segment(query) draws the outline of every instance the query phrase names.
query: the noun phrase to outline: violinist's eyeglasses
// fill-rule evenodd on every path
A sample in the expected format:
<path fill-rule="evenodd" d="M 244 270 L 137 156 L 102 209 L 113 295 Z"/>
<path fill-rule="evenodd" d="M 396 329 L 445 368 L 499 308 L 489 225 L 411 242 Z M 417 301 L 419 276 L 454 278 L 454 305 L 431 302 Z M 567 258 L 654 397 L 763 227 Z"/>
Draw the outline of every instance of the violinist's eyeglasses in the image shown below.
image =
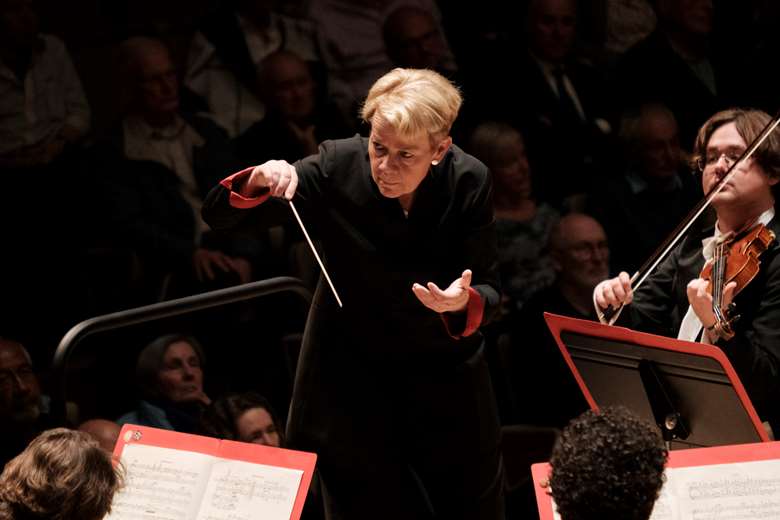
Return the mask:
<path fill-rule="evenodd" d="M 736 150 L 730 150 L 722 153 L 715 152 L 709 153 L 702 157 L 698 157 L 696 160 L 696 164 L 698 169 L 703 172 L 706 168 L 711 168 L 719 162 L 721 158 L 725 158 L 726 166 L 730 167 L 740 158 L 744 151 Z"/>

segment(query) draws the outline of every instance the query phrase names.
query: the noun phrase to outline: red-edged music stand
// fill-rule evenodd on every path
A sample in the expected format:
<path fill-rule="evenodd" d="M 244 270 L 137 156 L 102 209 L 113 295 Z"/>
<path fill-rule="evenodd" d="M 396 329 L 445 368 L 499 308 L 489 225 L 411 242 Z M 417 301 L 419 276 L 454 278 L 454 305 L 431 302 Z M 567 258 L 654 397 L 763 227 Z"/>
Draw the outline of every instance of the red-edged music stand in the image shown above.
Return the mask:
<path fill-rule="evenodd" d="M 687 468 L 685 467 L 731 464 L 746 462 L 772 460 L 780 459 L 780 442 L 766 442 L 755 444 L 746 444 L 706 448 L 679 450 L 670 453 L 666 468 Z M 550 473 L 550 466 L 548 462 L 532 464 L 531 469 L 540 520 L 554 520 L 553 504 L 548 485 L 548 480 Z"/>
<path fill-rule="evenodd" d="M 729 445 L 770 441 L 743 386 L 725 353 L 715 346 L 678 340 L 613 326 L 546 313 L 545 319 L 566 361 L 591 408 L 596 410 L 601 406 L 622 405 L 649 421 L 658 424 L 671 449 Z"/>

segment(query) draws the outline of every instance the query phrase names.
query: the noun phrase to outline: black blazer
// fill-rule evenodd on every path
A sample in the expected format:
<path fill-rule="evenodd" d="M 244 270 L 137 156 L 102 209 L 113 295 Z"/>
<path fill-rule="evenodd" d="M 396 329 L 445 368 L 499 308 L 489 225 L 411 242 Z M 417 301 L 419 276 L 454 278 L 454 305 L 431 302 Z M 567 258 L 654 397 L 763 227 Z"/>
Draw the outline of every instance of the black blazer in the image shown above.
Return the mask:
<path fill-rule="evenodd" d="M 734 299 L 740 319 L 734 324 L 736 336 L 728 341 L 719 340 L 718 345 L 727 355 L 741 379 L 759 415 L 764 420 L 769 420 L 776 429 L 780 415 L 780 242 L 776 239 L 761 256 L 760 273 Z M 708 227 L 701 231 L 690 233 L 635 293 L 633 302 L 623 312 L 619 321 L 633 328 L 670 337 L 677 337 L 680 325 L 689 306 L 686 289 L 690 280 L 698 277 L 704 264 L 701 240 L 713 235 L 713 227 Z M 780 238 L 780 219 L 776 216 L 767 226 Z"/>

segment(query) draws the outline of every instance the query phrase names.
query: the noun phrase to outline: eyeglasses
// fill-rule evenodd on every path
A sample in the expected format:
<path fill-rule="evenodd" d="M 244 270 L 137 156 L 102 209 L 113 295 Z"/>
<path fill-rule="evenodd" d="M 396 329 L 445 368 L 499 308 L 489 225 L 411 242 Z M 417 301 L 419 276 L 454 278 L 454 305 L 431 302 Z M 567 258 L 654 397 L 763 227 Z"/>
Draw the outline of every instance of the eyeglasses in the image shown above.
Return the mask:
<path fill-rule="evenodd" d="M 719 162 L 721 158 L 725 158 L 726 166 L 731 167 L 741 157 L 745 150 L 734 149 L 723 152 L 719 152 L 715 151 L 709 152 L 703 157 L 698 157 L 696 160 L 696 164 L 699 170 L 703 171 L 708 168 L 711 168 Z"/>
<path fill-rule="evenodd" d="M 609 244 L 605 241 L 599 241 L 597 242 L 579 242 L 572 245 L 569 249 L 570 254 L 577 260 L 586 261 L 598 255 L 602 257 L 607 257 L 609 254 Z"/>

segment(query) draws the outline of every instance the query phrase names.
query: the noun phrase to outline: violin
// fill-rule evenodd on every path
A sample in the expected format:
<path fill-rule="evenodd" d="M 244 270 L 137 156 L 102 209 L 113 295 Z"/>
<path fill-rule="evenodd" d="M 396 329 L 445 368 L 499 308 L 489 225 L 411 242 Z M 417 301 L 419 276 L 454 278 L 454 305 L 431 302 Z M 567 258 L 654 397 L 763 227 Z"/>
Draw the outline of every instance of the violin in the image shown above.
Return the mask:
<path fill-rule="evenodd" d="M 700 202 L 696 205 L 652 255 L 630 279 L 631 285 L 634 292 L 641 285 L 683 237 L 691 226 L 704 212 L 710 205 L 712 201 L 737 171 L 737 166 L 749 159 L 760 146 L 780 124 L 780 110 L 774 117 L 769 121 L 750 145 L 731 165 L 725 174 L 710 190 Z M 605 321 L 611 325 L 615 322 L 623 303 L 617 308 L 609 307 L 603 310 L 598 310 L 600 320 Z M 716 321 L 716 324 L 728 326 L 728 318 L 723 314 L 723 321 Z M 724 290 L 725 284 L 720 286 L 720 291 Z M 758 273 L 758 263 L 754 271 Z M 742 286 L 746 285 L 751 280 L 747 280 Z M 720 304 L 717 310 L 722 311 Z M 734 268 L 736 272 L 741 270 Z M 722 294 L 718 296 L 722 299 Z"/>
<path fill-rule="evenodd" d="M 775 239 L 775 234 L 763 224 L 759 224 L 746 231 L 716 244 L 712 260 L 706 263 L 700 274 L 700 278 L 709 281 L 708 290 L 712 295 L 712 309 L 717 321 L 706 330 L 711 330 L 724 339 L 729 339 L 734 336 L 732 324 L 739 319 L 739 315 L 735 313 L 736 307 L 731 302 L 724 310 L 724 289 L 731 281 L 736 284 L 733 294 L 735 296 L 747 285 L 752 281 L 759 272 L 761 255 Z"/>

